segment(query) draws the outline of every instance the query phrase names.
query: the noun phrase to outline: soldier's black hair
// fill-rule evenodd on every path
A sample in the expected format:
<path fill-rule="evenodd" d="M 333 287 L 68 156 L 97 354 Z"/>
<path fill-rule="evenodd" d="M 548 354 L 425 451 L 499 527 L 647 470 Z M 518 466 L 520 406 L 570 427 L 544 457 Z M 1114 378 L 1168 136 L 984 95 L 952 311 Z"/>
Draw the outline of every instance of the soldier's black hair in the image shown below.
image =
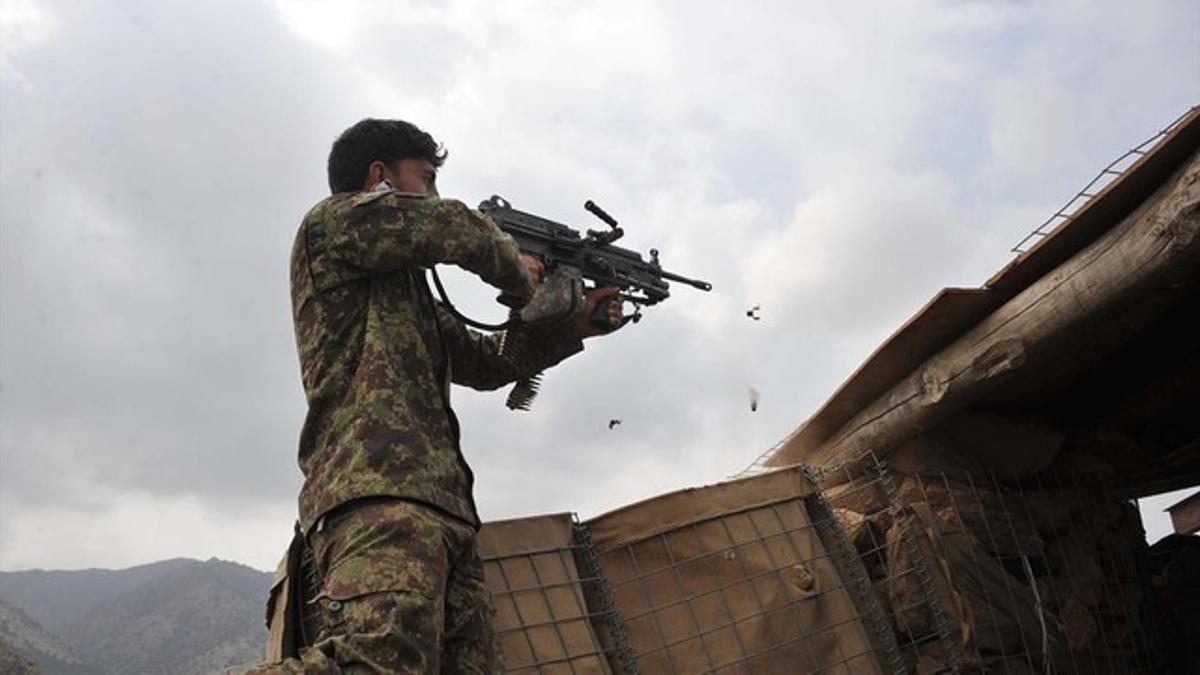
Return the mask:
<path fill-rule="evenodd" d="M 328 179 L 332 193 L 348 192 L 362 190 L 370 164 L 379 159 L 390 167 L 402 159 L 427 159 L 436 167 L 440 167 L 449 154 L 428 133 L 408 122 L 400 120 L 387 120 L 368 118 L 360 121 L 347 129 L 334 141 L 328 157 Z"/>

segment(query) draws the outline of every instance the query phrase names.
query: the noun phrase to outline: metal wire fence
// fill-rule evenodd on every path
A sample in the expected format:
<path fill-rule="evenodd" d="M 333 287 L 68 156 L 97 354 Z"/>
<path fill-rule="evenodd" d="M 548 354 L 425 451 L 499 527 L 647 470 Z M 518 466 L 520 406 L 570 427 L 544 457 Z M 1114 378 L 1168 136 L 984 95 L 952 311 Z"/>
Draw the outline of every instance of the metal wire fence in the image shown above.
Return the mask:
<path fill-rule="evenodd" d="M 1045 473 L 1020 480 L 1004 479 L 992 472 L 894 474 L 880 461 L 854 463 L 822 472 L 821 481 L 835 512 L 841 512 L 882 604 L 886 604 L 907 668 L 912 672 L 1085 673 L 1161 673 L 1154 656 L 1156 626 L 1148 590 L 1148 551 L 1137 510 L 1109 480 L 1080 474 Z"/>
<path fill-rule="evenodd" d="M 803 500 L 793 499 L 729 513 L 602 551 L 599 556 L 629 634 L 633 654 L 641 672 L 697 672 L 730 673 L 786 672 L 780 666 L 787 663 L 793 672 L 838 673 L 880 672 L 874 647 L 837 564 L 822 542 Z"/>
<path fill-rule="evenodd" d="M 497 607 L 497 624 L 509 672 L 566 673 L 1076 673 L 1160 673 L 1149 593 L 1148 555 L 1136 508 L 1102 480 L 1045 474 L 1014 481 L 989 472 L 901 474 L 870 457 L 817 472 L 799 466 L 699 489 L 629 507 L 611 517 L 575 524 L 562 544 L 484 556 Z"/>
<path fill-rule="evenodd" d="M 489 524 L 480 536 L 485 580 L 492 596 L 495 613 L 494 625 L 507 673 L 543 673 L 548 675 L 605 674 L 613 672 L 609 664 L 628 661 L 628 654 L 623 651 L 623 637 L 606 584 L 588 553 L 589 544 L 569 514 Z M 609 648 L 601 643 L 598 631 L 607 631 Z"/>

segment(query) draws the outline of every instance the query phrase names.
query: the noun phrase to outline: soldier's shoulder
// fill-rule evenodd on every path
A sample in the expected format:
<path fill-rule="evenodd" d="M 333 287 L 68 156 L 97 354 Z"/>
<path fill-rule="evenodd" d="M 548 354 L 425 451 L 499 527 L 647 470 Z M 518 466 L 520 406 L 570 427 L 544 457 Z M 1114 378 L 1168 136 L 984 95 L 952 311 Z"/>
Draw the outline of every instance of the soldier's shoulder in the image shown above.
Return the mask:
<path fill-rule="evenodd" d="M 355 207 L 373 204 L 389 207 L 413 210 L 423 210 L 434 209 L 445 201 L 436 196 L 405 192 L 394 190 L 358 193 L 354 201 Z"/>
<path fill-rule="evenodd" d="M 336 193 L 324 198 L 312 206 L 306 214 L 303 221 L 306 225 L 313 226 L 345 218 L 351 212 L 362 207 L 381 202 L 389 196 L 392 191 L 375 191 L 373 192 L 352 192 Z"/>
<path fill-rule="evenodd" d="M 319 201 L 311 207 L 305 215 L 303 222 L 307 224 L 319 223 L 327 220 L 335 214 L 345 210 L 348 200 L 352 198 L 356 193 L 339 193 L 328 196 Z"/>
<path fill-rule="evenodd" d="M 380 193 L 361 193 L 355 207 L 393 209 L 402 211 L 406 217 L 418 221 L 428 221 L 445 222 L 471 219 L 472 211 L 466 204 L 458 200 L 443 198 L 433 195 L 422 195 L 392 190 Z"/>
<path fill-rule="evenodd" d="M 462 201 L 393 190 L 338 193 L 325 198 L 313 206 L 305 216 L 304 223 L 307 228 L 320 228 L 329 223 L 356 221 L 379 209 L 404 211 L 408 218 L 446 220 L 467 216 L 472 212 Z"/>

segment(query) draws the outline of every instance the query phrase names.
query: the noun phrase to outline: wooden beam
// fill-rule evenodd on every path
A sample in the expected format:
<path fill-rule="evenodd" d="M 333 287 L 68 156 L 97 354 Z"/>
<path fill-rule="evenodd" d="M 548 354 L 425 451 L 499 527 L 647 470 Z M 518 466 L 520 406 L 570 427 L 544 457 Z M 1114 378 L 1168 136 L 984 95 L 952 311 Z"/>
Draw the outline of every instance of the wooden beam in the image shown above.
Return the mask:
<path fill-rule="evenodd" d="M 1176 533 L 1186 535 L 1200 532 L 1200 493 L 1196 493 L 1167 509 L 1171 518 Z"/>
<path fill-rule="evenodd" d="M 814 452 L 802 454 L 786 442 L 768 463 L 774 467 L 803 461 L 822 466 L 852 461 L 868 452 L 883 457 L 900 445 L 985 396 L 1017 373 L 1036 376 L 1041 371 L 1052 372 L 1056 380 L 1068 380 L 1124 341 L 1143 324 L 1128 317 L 1151 317 L 1200 288 L 1200 153 L 1195 153 L 1163 187 L 1106 234 L 1025 289 L 854 416 Z"/>

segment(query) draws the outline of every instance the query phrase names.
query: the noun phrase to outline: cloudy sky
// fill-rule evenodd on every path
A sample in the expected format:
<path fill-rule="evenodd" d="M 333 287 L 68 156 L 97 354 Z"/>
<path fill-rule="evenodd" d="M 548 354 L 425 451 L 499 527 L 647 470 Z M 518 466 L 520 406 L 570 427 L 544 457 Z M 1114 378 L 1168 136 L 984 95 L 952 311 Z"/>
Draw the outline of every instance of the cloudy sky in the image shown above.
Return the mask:
<path fill-rule="evenodd" d="M 739 471 L 804 420 L 888 334 L 944 286 L 977 286 L 1011 257 L 1008 250 L 1110 161 L 1200 102 L 1200 4 L 1189 0 L 1038 2 L 435 2 L 91 0 L 0 1 L 0 568 L 124 566 L 175 556 L 220 557 L 272 569 L 290 533 L 300 479 L 294 456 L 304 407 L 290 324 L 286 267 L 291 240 L 303 212 L 327 193 L 324 166 L 330 142 L 348 125 L 366 116 L 407 118 L 432 132 L 451 152 L 440 180 L 442 193 L 472 203 L 499 193 L 521 208 L 586 227 L 583 200 L 594 199 L 623 223 L 630 248 L 660 248 L 665 267 L 713 282 L 711 295 L 680 287 L 668 303 L 551 372 L 531 413 L 509 413 L 500 394 L 454 393 L 485 519 L 572 510 L 585 517 L 668 490 L 717 481 Z M 463 306 L 486 320 L 503 316 L 489 289 L 460 273 L 449 284 Z M 746 404 L 749 386 L 762 393 L 756 414 Z M 743 313 L 761 303 L 761 323 Z"/>

